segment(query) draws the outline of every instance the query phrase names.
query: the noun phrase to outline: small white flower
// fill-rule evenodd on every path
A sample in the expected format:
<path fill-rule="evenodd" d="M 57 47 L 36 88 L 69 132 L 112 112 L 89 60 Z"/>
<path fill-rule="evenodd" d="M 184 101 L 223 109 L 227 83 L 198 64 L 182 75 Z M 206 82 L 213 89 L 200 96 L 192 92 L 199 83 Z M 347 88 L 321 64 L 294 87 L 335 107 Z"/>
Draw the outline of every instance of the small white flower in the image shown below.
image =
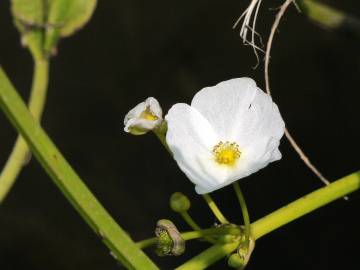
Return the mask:
<path fill-rule="evenodd" d="M 128 112 L 124 119 L 125 131 L 130 133 L 134 135 L 141 135 L 146 133 L 150 130 L 152 130 L 160 125 L 162 121 L 162 110 L 157 100 L 152 97 L 148 97 L 145 101 L 138 104 L 133 109 Z"/>
<path fill-rule="evenodd" d="M 166 117 L 168 128 L 166 139 L 168 145 L 179 166 L 191 181 L 196 185 L 195 189 L 197 193 L 202 194 L 211 192 L 249 175 L 263 168 L 273 161 L 281 159 L 281 154 L 278 148 L 280 140 L 283 135 L 285 126 L 276 104 L 272 101 L 271 97 L 258 88 L 253 80 L 249 78 L 238 78 L 222 82 L 215 86 L 202 89 L 194 97 L 190 106 L 183 103 L 175 104 L 169 111 Z"/>

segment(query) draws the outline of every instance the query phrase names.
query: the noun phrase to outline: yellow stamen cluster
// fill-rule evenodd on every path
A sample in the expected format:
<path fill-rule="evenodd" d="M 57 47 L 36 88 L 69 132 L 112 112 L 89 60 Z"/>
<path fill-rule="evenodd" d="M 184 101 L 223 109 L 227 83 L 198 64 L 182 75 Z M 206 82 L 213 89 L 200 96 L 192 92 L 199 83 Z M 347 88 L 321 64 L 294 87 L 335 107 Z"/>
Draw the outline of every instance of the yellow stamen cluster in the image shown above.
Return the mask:
<path fill-rule="evenodd" d="M 234 165 L 237 159 L 240 157 L 241 153 L 239 149 L 239 145 L 237 143 L 228 141 L 224 142 L 220 141 L 218 144 L 213 147 L 213 152 L 215 156 L 215 161 L 220 164 L 229 165 Z"/>
<path fill-rule="evenodd" d="M 140 118 L 147 120 L 154 121 L 158 120 L 158 117 L 151 111 L 149 106 L 140 114 Z"/>

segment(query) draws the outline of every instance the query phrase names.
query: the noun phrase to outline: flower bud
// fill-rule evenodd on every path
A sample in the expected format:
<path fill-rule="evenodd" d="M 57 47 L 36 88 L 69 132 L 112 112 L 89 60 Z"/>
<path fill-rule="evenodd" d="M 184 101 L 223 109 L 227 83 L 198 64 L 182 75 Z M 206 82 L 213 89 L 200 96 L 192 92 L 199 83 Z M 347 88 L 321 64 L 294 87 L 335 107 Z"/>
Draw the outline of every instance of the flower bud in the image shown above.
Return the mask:
<path fill-rule="evenodd" d="M 190 201 L 187 196 L 180 192 L 176 192 L 172 194 L 170 198 L 170 204 L 171 208 L 173 211 L 181 213 L 182 212 L 188 211 L 191 205 Z"/>
<path fill-rule="evenodd" d="M 185 242 L 180 233 L 175 226 L 170 220 L 162 219 L 157 222 L 157 226 L 155 230 L 155 234 L 158 238 L 158 240 L 156 252 L 159 256 L 163 256 L 170 255 L 178 256 L 184 253 L 185 249 Z"/>
<path fill-rule="evenodd" d="M 163 121 L 162 114 L 162 110 L 157 100 L 152 97 L 148 97 L 145 101 L 138 104 L 133 109 L 128 112 L 124 119 L 125 131 L 134 135 L 142 135 L 153 129 L 157 128 Z"/>
<path fill-rule="evenodd" d="M 233 255 L 232 253 L 228 259 L 228 263 L 229 267 L 240 269 L 244 267 L 245 263 L 245 258 L 236 253 L 233 253 Z"/>

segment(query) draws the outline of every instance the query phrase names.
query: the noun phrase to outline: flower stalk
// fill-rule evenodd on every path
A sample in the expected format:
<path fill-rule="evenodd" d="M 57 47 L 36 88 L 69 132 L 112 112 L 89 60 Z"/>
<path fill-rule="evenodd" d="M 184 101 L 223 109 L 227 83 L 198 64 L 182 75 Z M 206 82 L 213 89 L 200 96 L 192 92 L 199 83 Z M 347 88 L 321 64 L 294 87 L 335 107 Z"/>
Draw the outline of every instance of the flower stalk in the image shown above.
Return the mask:
<path fill-rule="evenodd" d="M 218 207 L 215 202 L 209 194 L 203 194 L 203 197 L 211 210 L 215 216 L 220 222 L 222 224 L 229 224 L 229 222 Z"/>
<path fill-rule="evenodd" d="M 245 200 L 244 196 L 240 188 L 238 181 L 236 182 L 234 182 L 233 186 L 240 205 L 244 222 L 245 232 L 245 236 L 244 245 L 245 249 L 248 249 L 249 245 L 250 237 L 250 219 Z"/>

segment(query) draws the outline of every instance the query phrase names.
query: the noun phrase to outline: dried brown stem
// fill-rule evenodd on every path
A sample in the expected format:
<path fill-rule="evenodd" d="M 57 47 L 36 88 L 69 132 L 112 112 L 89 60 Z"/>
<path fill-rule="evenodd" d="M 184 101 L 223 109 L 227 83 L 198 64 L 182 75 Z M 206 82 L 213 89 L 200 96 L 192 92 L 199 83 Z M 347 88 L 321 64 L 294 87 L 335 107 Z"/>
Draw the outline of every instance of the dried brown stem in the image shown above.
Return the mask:
<path fill-rule="evenodd" d="M 277 14 L 274 22 L 272 26 L 271 31 L 267 43 L 265 55 L 265 69 L 264 67 L 265 76 L 266 92 L 271 95 L 270 87 L 269 74 L 269 70 L 270 54 L 275 33 L 279 26 L 280 21 L 290 4 L 295 2 L 292 0 L 286 0 L 282 5 L 279 10 Z M 329 180 L 325 178 L 322 174 L 312 163 L 308 157 L 301 148 L 290 133 L 286 127 L 285 129 L 285 135 L 291 145 L 298 154 L 303 161 L 306 166 L 326 185 L 330 184 Z M 343 197 L 346 199 L 348 197 Z"/>

